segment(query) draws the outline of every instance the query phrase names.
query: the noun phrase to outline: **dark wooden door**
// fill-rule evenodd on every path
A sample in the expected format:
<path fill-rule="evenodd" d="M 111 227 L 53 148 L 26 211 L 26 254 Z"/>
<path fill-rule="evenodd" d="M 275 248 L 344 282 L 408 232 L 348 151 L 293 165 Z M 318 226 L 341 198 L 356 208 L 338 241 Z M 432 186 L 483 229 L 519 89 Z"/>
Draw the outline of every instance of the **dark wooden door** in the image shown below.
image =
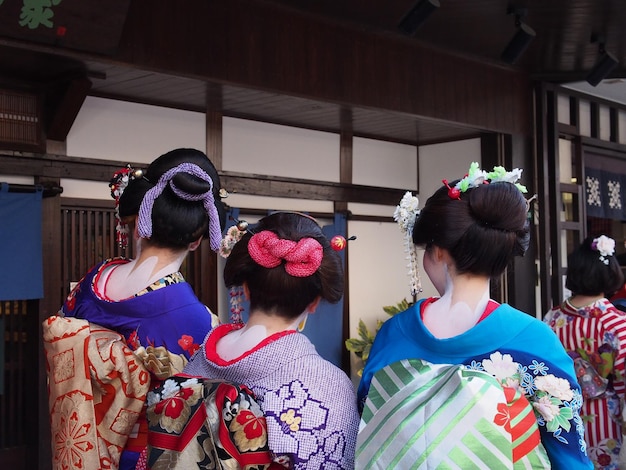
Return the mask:
<path fill-rule="evenodd" d="M 32 461 L 28 462 L 28 456 L 37 455 L 38 448 L 37 444 L 38 420 L 37 412 L 38 376 L 38 300 L 0 301 L 0 332 L 2 340 L 0 347 L 4 352 L 0 356 L 3 360 L 0 368 L 2 375 L 0 394 L 0 467 L 17 470 L 33 468 Z"/>

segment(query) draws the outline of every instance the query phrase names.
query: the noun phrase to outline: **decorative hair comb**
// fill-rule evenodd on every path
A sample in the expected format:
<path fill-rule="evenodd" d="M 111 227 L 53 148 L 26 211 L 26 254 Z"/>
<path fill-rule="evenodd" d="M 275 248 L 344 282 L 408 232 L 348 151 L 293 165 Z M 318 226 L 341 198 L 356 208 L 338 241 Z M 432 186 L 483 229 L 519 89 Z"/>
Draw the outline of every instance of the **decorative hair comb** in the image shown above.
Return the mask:
<path fill-rule="evenodd" d="M 396 208 L 393 215 L 394 220 L 398 223 L 400 229 L 404 235 L 405 249 L 407 254 L 410 282 L 411 294 L 415 296 L 422 291 L 421 281 L 419 273 L 417 258 L 417 248 L 412 241 L 413 228 L 415 223 L 416 217 L 420 214 L 418 198 L 412 195 L 412 193 L 407 191 Z"/>
<path fill-rule="evenodd" d="M 223 258 L 227 258 L 231 253 L 233 248 L 237 242 L 241 239 L 248 229 L 249 225 L 247 221 L 244 220 L 240 221 L 236 221 L 236 224 L 230 227 L 227 231 L 225 237 L 221 240 L 220 247 L 218 252 Z"/>
<path fill-rule="evenodd" d="M 608 257 L 613 256 L 615 251 L 615 240 L 611 238 L 604 235 L 602 235 L 594 239 L 591 244 L 591 249 L 600 253 L 599 259 L 606 265 L 608 265 L 609 261 Z"/>
<path fill-rule="evenodd" d="M 128 244 L 128 236 L 129 230 L 127 224 L 123 224 L 119 213 L 119 201 L 124 191 L 131 180 L 143 178 L 143 170 L 139 169 L 134 169 L 129 163 L 127 166 L 115 172 L 110 181 L 109 186 L 111 189 L 111 196 L 115 201 L 116 232 L 116 240 L 119 246 L 125 249 Z"/>

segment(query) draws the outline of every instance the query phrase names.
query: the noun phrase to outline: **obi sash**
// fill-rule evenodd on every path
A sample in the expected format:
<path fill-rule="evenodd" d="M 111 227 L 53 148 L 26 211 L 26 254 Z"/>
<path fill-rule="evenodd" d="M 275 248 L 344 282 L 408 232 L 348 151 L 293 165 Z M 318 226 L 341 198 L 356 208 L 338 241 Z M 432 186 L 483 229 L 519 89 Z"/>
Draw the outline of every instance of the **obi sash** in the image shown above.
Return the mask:
<path fill-rule="evenodd" d="M 222 381 L 182 376 L 174 376 L 165 380 L 162 385 L 149 393 L 147 414 L 149 423 L 148 444 L 148 467 L 152 470 L 169 470 L 199 468 L 210 470 L 232 469 L 259 470 L 274 468 L 268 446 L 267 426 L 262 412 L 251 390 L 244 386 Z"/>
<path fill-rule="evenodd" d="M 441 469 L 464 468 L 507 469 L 550 468 L 550 463 L 541 441 L 538 426 L 532 407 L 522 392 L 513 388 L 503 386 L 491 375 L 483 371 L 471 370 L 461 365 L 433 364 L 420 360 L 410 359 L 394 363 L 378 371 L 373 377 L 361 420 L 357 442 L 356 469 Z"/>
<path fill-rule="evenodd" d="M 150 375 L 141 362 L 126 345 L 123 335 L 81 319 L 53 316 L 43 321 L 43 336 L 47 367 L 50 416 L 51 420 L 53 469 L 117 469 L 122 452 L 142 410 L 150 384 Z"/>

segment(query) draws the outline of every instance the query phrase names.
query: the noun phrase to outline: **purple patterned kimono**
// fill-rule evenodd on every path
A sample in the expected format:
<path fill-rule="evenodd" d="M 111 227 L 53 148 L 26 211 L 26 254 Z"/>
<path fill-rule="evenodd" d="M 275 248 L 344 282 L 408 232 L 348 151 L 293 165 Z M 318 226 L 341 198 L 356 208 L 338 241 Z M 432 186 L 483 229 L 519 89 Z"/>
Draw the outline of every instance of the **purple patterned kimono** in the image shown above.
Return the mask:
<path fill-rule="evenodd" d="M 241 325 L 221 325 L 211 332 L 198 353 L 194 355 L 184 370 L 185 374 L 229 381 L 244 384 L 254 392 L 266 418 L 269 447 L 279 462 L 289 461 L 295 469 L 354 469 L 354 456 L 359 420 L 354 389 L 352 383 L 345 373 L 321 357 L 306 336 L 293 330 L 276 333 L 242 356 L 230 361 L 223 360 L 216 354 L 216 344 L 221 338 Z"/>

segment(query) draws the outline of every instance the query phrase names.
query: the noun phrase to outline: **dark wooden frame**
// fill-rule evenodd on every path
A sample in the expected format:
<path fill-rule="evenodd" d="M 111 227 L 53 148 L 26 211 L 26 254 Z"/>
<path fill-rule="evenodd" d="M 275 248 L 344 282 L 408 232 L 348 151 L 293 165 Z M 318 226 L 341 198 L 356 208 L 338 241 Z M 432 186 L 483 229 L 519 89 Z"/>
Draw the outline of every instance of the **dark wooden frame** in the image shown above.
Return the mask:
<path fill-rule="evenodd" d="M 562 230 L 576 231 L 581 241 L 586 235 L 586 208 L 584 202 L 584 158 L 588 152 L 626 159 L 626 144 L 619 143 L 619 127 L 620 111 L 626 111 L 626 106 L 582 93 L 549 84 L 540 84 L 536 90 L 536 126 L 536 157 L 539 198 L 539 257 L 541 268 L 539 275 L 541 290 L 541 312 L 546 312 L 563 298 L 562 276 L 566 274 L 566 267 L 561 264 L 561 241 L 560 234 Z M 576 163 L 577 184 L 561 183 L 559 171 L 559 138 L 570 139 L 574 146 L 573 158 Z M 559 207 L 562 203 L 561 193 L 570 192 L 578 195 L 579 222 L 560 221 Z M 591 137 L 582 136 L 580 130 L 580 100 L 589 101 L 590 109 Z M 599 108 L 602 104 L 609 107 L 610 141 L 599 140 L 600 131 Z M 558 95 L 569 97 L 570 115 L 570 124 L 558 123 Z"/>

